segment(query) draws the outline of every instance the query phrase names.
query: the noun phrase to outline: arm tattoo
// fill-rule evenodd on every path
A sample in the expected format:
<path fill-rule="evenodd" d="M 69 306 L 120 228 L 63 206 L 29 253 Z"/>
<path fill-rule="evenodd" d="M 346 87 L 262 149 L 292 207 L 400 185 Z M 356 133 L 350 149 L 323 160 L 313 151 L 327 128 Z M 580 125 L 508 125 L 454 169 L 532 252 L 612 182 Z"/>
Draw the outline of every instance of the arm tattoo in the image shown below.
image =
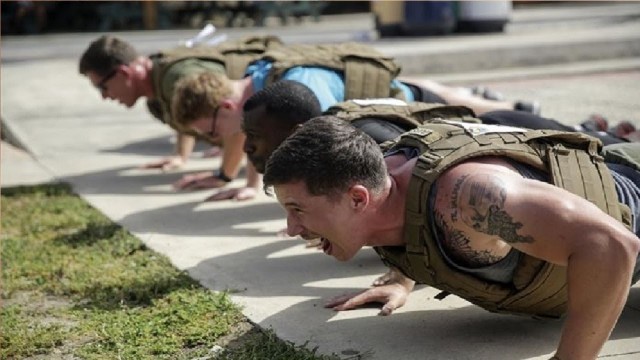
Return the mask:
<path fill-rule="evenodd" d="M 506 198 L 506 191 L 503 183 L 498 176 L 482 174 L 484 175 L 473 175 L 464 179 L 459 192 L 457 202 L 458 202 L 462 219 L 466 224 L 478 231 L 491 235 L 496 235 L 508 243 L 530 243 L 535 240 L 530 236 L 522 236 L 517 234 L 517 230 L 522 227 L 522 223 L 514 221 L 510 214 L 505 210 L 504 205 Z"/>
<path fill-rule="evenodd" d="M 463 182 L 469 175 L 470 174 L 466 174 L 458 178 L 455 183 L 453 188 L 453 192 L 451 198 L 451 212 L 450 216 L 452 221 L 457 221 L 458 219 L 458 197 L 460 189 L 461 186 Z"/>
<path fill-rule="evenodd" d="M 472 268 L 476 268 L 493 264 L 502 259 L 501 256 L 494 255 L 491 251 L 485 250 L 476 250 L 471 248 L 469 239 L 461 230 L 454 229 L 444 221 L 444 216 L 437 212 L 435 214 L 435 220 L 442 236 L 440 241 L 446 254 L 458 265 Z"/>

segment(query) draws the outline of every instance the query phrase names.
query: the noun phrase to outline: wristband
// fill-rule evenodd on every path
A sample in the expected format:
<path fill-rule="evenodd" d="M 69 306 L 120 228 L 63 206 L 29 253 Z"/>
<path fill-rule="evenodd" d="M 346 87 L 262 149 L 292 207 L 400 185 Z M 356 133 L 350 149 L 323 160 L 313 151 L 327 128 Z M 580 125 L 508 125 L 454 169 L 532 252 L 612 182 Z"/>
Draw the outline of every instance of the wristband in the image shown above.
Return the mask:
<path fill-rule="evenodd" d="M 219 179 L 227 183 L 232 181 L 233 179 L 227 176 L 222 169 L 221 170 L 220 168 L 214 176 Z"/>

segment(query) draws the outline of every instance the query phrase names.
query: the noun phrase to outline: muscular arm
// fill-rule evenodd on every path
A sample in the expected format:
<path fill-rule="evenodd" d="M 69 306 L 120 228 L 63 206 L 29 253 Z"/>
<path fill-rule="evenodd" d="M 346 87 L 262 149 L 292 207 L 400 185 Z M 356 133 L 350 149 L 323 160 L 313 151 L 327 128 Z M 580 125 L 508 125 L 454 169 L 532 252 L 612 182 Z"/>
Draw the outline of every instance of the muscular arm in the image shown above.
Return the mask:
<path fill-rule="evenodd" d="M 525 179 L 500 160 L 488 160 L 482 163 L 470 162 L 459 165 L 446 172 L 439 180 L 435 210 L 452 247 L 450 239 L 463 237 L 466 250 L 460 252 L 461 258 L 472 253 L 502 257 L 512 247 L 538 258 L 567 267 L 568 293 L 568 310 L 557 352 L 560 359 L 594 359 L 608 338 L 622 310 L 628 294 L 633 268 L 640 248 L 639 239 L 620 224 L 586 200 L 543 182 Z"/>
<path fill-rule="evenodd" d="M 235 178 L 240 170 L 241 162 L 244 157 L 243 146 L 246 135 L 240 132 L 223 138 L 224 153 L 223 151 L 221 170 L 223 170 L 224 174 L 231 178 Z"/>
<path fill-rule="evenodd" d="M 245 154 L 243 150 L 244 141 L 246 136 L 244 133 L 238 133 L 224 138 L 224 143 L 223 162 L 221 168 L 226 175 L 232 178 L 236 177 Z M 246 166 L 247 170 L 247 181 L 244 187 L 228 189 L 220 191 L 209 197 L 204 201 L 216 201 L 229 199 L 244 200 L 252 199 L 257 195 L 261 180 L 261 176 L 249 161 Z"/>

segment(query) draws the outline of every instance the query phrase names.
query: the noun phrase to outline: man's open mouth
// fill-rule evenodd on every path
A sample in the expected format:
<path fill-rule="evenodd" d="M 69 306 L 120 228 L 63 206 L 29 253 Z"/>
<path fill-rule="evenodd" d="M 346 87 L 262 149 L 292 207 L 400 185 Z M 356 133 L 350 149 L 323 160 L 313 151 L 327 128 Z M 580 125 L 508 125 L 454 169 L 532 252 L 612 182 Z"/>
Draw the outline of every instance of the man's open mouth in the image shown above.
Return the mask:
<path fill-rule="evenodd" d="M 332 251 L 332 245 L 330 241 L 323 237 L 322 236 L 320 246 L 323 252 L 328 255 L 331 255 Z"/>

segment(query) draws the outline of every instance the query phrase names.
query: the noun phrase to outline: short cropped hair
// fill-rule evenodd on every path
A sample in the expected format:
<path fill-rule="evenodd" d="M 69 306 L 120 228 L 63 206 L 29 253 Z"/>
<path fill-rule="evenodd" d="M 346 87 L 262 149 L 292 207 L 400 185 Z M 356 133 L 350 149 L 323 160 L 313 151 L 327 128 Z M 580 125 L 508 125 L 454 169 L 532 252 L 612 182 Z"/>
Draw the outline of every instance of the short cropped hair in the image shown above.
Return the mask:
<path fill-rule="evenodd" d="M 231 82 L 225 75 L 214 72 L 205 71 L 184 77 L 177 82 L 174 89 L 171 101 L 172 120 L 181 126 L 185 127 L 199 118 L 206 116 L 210 116 L 216 111 L 221 101 L 232 95 L 233 91 Z"/>
<path fill-rule="evenodd" d="M 307 121 L 315 117 L 320 116 L 322 112 L 320 103 L 314 92 L 305 85 L 299 82 L 290 80 L 281 80 L 273 83 L 252 95 L 246 102 L 243 108 L 244 112 L 248 112 L 262 106 L 266 116 L 282 121 L 291 126 L 292 128 L 296 125 Z"/>
<path fill-rule="evenodd" d="M 129 64 L 139 57 L 140 55 L 134 47 L 126 41 L 110 35 L 103 35 L 91 43 L 80 58 L 79 65 L 79 73 L 85 75 L 90 71 L 94 72 L 100 76 L 105 76 L 116 67 L 120 65 L 125 65 Z"/>
<path fill-rule="evenodd" d="M 303 124 L 276 149 L 268 159 L 263 180 L 265 192 L 269 193 L 270 187 L 300 181 L 304 182 L 310 195 L 324 196 L 335 199 L 355 184 L 362 184 L 374 193 L 381 192 L 386 183 L 387 173 L 383 155 L 379 147 L 371 137 L 335 116 L 327 115 L 312 119 Z"/>

